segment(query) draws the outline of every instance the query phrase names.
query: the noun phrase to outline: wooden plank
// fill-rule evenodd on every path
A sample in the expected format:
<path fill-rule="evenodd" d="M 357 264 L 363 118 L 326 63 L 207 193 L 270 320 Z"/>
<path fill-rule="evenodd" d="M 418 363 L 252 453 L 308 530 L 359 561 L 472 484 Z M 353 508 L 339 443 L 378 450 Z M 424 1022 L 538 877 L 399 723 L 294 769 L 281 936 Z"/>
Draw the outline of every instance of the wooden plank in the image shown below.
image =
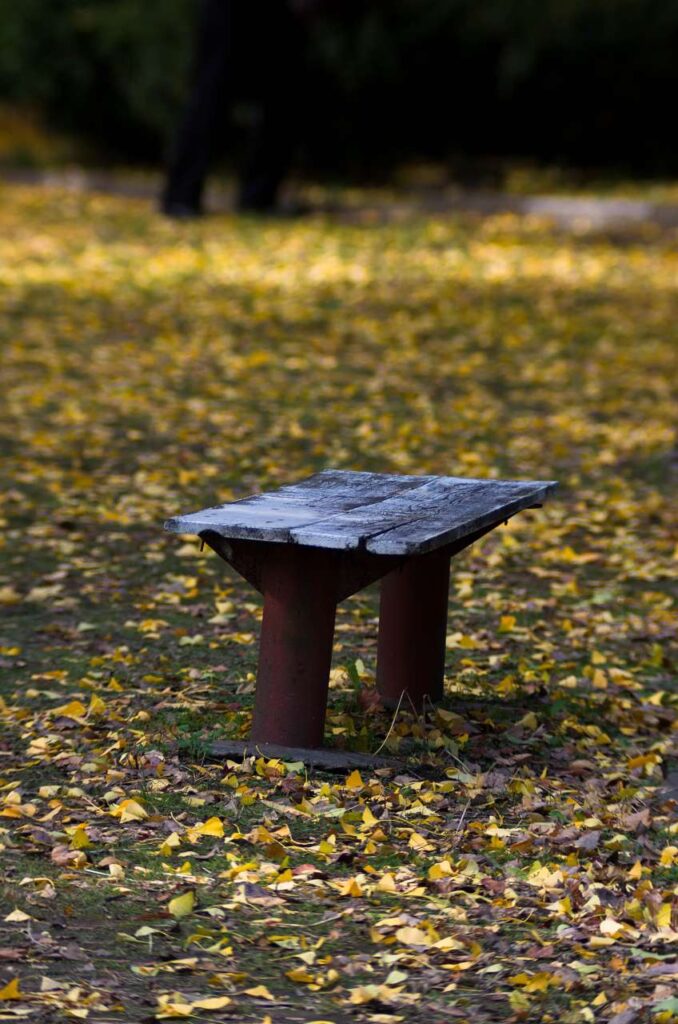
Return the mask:
<path fill-rule="evenodd" d="M 282 505 L 267 504 L 262 502 L 260 507 L 253 505 L 243 508 L 243 503 L 229 504 L 174 518 L 165 524 L 165 528 L 173 532 L 192 534 L 200 534 L 211 531 L 226 539 L 246 539 L 285 542 L 290 542 L 292 529 L 312 522 L 318 519 L 320 514 L 318 510 L 298 508 Z"/>
<path fill-rule="evenodd" d="M 478 489 L 471 487 L 450 489 L 448 500 L 430 512 L 422 508 L 419 514 L 410 521 L 372 536 L 366 542 L 366 549 L 376 554 L 402 555 L 420 554 L 454 542 L 470 534 L 501 523 L 518 512 L 542 503 L 548 494 L 556 486 L 554 482 L 514 483 L 501 481 L 496 488 Z"/>
<path fill-rule="evenodd" d="M 298 483 L 285 486 L 274 492 L 269 492 L 170 519 L 165 524 L 165 529 L 173 532 L 198 534 L 210 530 L 226 538 L 254 539 L 281 542 L 294 542 L 294 529 L 343 511 L 373 505 L 387 498 L 419 487 L 421 483 L 435 478 L 332 470 L 324 471 Z"/>
<path fill-rule="evenodd" d="M 330 771 L 341 771 L 357 769 L 392 768 L 402 767 L 402 763 L 393 759 L 375 755 L 356 753 L 338 750 L 297 748 L 250 741 L 225 740 L 215 742 L 209 749 L 209 754 L 219 760 L 226 758 L 264 757 L 268 759 L 278 759 L 290 762 L 302 762 L 309 767 L 321 768 Z"/>

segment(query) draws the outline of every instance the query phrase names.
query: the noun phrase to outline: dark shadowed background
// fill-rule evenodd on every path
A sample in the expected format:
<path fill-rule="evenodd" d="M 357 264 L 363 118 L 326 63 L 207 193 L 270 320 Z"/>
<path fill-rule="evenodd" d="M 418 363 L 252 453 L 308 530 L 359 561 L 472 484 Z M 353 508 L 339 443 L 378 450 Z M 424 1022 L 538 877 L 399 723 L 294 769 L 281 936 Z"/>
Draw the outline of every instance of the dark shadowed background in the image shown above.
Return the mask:
<path fill-rule="evenodd" d="M 307 170 L 377 178 L 400 161 L 423 159 L 443 161 L 462 175 L 484 173 L 508 159 L 653 175 L 676 172 L 678 161 L 671 111 L 676 99 L 678 36 L 678 0 L 399 0 L 369 0 L 325 6 L 307 25 L 309 60 L 303 114 L 305 125 L 300 161 Z M 164 156 L 186 85 L 197 0 L 61 0 L 57 7 L 49 0 L 0 0 L 0 103 L 30 111 L 52 129 L 75 137 L 96 160 L 156 163 Z"/>

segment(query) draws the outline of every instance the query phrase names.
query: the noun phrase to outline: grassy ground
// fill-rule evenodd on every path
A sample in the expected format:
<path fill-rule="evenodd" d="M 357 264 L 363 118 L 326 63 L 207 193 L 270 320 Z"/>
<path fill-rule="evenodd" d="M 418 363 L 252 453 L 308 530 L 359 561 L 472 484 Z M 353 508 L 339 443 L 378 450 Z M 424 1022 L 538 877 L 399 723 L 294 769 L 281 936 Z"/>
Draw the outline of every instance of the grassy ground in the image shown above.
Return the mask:
<path fill-rule="evenodd" d="M 169 1019 L 306 1022 L 670 1021 L 675 1015 L 678 843 L 675 743 L 675 627 L 670 592 L 676 557 L 670 529 L 678 262 L 674 237 L 649 231 L 637 237 L 569 236 L 511 218 L 349 225 L 316 218 L 291 224 L 220 217 L 198 224 L 170 225 L 136 202 L 6 186 L 0 216 L 3 501 L 0 511 L 0 710 L 0 1019 L 134 1021 Z M 161 530 L 162 518 L 289 481 L 324 466 L 418 473 L 558 478 L 562 489 L 545 509 L 523 514 L 454 562 L 445 704 L 420 719 L 404 710 L 395 721 L 374 703 L 376 593 L 369 589 L 340 607 L 326 738 L 335 747 L 373 751 L 383 744 L 402 761 L 400 769 L 329 776 L 262 759 L 216 765 L 208 759 L 212 740 L 248 734 L 261 603 L 214 555 Z"/>

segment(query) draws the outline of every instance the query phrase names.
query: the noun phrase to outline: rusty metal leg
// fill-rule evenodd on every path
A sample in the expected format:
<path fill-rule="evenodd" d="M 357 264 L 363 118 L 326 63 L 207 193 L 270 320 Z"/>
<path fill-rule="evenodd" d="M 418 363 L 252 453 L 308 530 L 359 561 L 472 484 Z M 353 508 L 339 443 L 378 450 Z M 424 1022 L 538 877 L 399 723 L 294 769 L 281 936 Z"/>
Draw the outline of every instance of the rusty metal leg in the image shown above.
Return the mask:
<path fill-rule="evenodd" d="M 396 706 L 405 690 L 403 701 L 420 707 L 425 697 L 434 702 L 442 699 L 443 691 L 450 562 L 450 552 L 443 550 L 411 558 L 405 565 L 384 577 L 381 584 L 380 617 L 377 666 L 377 688 L 386 706 Z"/>
<path fill-rule="evenodd" d="M 264 607 L 252 734 L 254 740 L 288 746 L 312 748 L 322 745 L 335 620 L 337 585 L 337 563 L 334 553 L 318 549 L 297 547 L 292 545 L 276 545 L 262 567 Z"/>

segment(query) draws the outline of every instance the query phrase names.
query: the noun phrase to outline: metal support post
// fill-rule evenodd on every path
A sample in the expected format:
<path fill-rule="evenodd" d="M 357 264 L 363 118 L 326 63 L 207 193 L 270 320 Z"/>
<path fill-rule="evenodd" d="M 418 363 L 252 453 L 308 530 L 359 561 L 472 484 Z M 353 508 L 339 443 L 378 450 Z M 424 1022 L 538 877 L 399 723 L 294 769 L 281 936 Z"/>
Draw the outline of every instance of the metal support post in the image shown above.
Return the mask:
<path fill-rule="evenodd" d="M 314 748 L 322 745 L 332 651 L 337 591 L 337 562 L 335 553 L 321 549 L 291 545 L 274 545 L 262 567 L 264 606 L 252 733 L 252 739 L 287 746 Z"/>
<path fill-rule="evenodd" d="M 403 700 L 420 708 L 425 697 L 434 702 L 442 699 L 443 690 L 450 564 L 450 550 L 443 549 L 434 552 L 412 557 L 404 565 L 385 576 L 381 584 L 380 616 L 377 663 L 377 688 L 386 706 L 396 706 L 403 694 Z"/>

